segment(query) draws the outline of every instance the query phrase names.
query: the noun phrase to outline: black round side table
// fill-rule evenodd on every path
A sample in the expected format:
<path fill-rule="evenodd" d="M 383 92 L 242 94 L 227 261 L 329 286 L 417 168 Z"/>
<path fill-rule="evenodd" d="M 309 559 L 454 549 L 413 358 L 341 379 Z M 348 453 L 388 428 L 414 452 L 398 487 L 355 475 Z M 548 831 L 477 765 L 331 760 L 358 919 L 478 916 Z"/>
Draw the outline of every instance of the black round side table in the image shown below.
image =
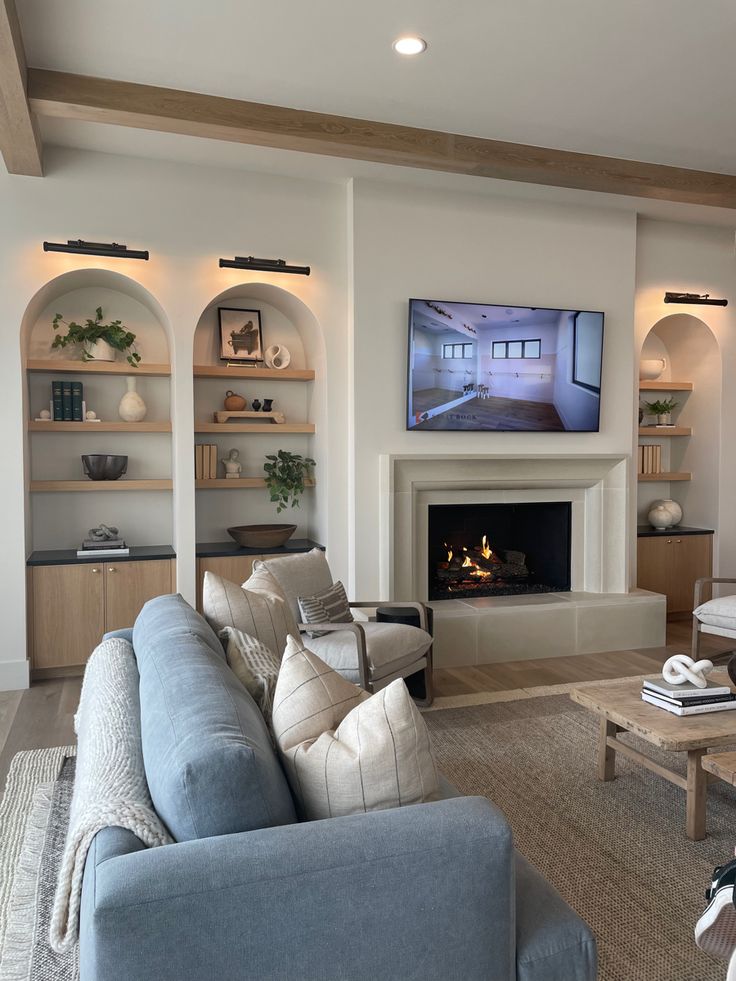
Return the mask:
<path fill-rule="evenodd" d="M 428 667 L 408 676 L 404 679 L 410 694 L 415 699 L 425 704 L 431 704 L 432 698 L 432 684 L 431 679 L 432 665 L 430 648 L 427 654 L 428 662 Z M 420 618 L 419 611 L 414 608 L 397 604 L 395 605 L 383 605 L 376 608 L 376 622 L 392 623 L 420 627 Z M 433 610 L 428 605 L 425 609 L 427 631 L 433 635 Z"/>

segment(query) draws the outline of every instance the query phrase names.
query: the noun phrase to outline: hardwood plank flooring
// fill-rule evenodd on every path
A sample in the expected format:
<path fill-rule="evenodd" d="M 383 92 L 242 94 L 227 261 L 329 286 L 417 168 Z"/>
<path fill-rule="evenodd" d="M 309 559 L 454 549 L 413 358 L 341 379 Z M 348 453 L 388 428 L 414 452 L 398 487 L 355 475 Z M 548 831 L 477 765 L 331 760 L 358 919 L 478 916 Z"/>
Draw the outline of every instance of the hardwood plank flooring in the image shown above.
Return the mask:
<path fill-rule="evenodd" d="M 538 402 L 493 396 L 486 399 L 475 398 L 445 412 L 417 424 L 413 429 L 424 430 L 471 430 L 504 431 L 564 431 L 565 427 L 554 406 L 550 403 Z"/>
<path fill-rule="evenodd" d="M 462 397 L 462 390 L 457 391 L 441 388 L 432 388 L 413 391 L 412 396 L 413 408 L 414 412 L 424 412 Z"/>

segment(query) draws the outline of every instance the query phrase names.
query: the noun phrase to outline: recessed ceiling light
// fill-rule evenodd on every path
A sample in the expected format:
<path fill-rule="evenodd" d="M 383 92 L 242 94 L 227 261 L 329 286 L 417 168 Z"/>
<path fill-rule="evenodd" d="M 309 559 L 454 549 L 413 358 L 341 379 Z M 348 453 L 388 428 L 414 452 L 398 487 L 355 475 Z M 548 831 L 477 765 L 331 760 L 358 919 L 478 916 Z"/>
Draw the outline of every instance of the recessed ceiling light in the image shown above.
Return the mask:
<path fill-rule="evenodd" d="M 394 41 L 392 46 L 397 53 L 404 55 L 416 55 L 424 52 L 427 47 L 427 42 L 419 36 L 402 36 Z"/>

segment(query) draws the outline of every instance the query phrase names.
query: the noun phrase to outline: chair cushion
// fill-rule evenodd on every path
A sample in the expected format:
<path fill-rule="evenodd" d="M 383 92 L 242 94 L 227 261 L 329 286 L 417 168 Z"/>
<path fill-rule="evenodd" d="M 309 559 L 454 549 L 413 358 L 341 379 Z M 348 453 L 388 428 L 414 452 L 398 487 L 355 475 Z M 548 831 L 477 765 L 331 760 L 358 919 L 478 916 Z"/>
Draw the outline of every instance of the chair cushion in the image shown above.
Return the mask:
<path fill-rule="evenodd" d="M 235 833 L 295 822 L 296 816 L 289 788 L 262 716 L 256 704 L 227 665 L 221 644 L 201 617 L 178 596 L 161 596 L 146 603 L 134 625 L 133 640 L 140 676 L 140 693 L 142 748 L 149 789 L 157 812 L 177 841 Z"/>
<path fill-rule="evenodd" d="M 324 552 L 316 547 L 307 553 L 300 553 L 261 560 L 254 563 L 254 571 L 266 570 L 278 585 L 290 608 L 293 617 L 297 622 L 301 616 L 298 603 L 298 596 L 310 596 L 328 589 L 334 584 Z"/>
<path fill-rule="evenodd" d="M 232 627 L 258 639 L 279 656 L 283 653 L 289 633 L 299 635 L 298 626 L 283 598 L 271 592 L 250 589 L 251 578 L 242 587 L 210 572 L 205 572 L 203 588 L 203 611 L 208 622 L 219 635 L 225 627 Z"/>
<path fill-rule="evenodd" d="M 377 680 L 414 663 L 422 657 L 432 644 L 432 637 L 425 631 L 409 625 L 368 622 L 361 622 L 360 626 L 365 630 L 367 654 L 372 680 Z M 360 680 L 356 639 L 352 632 L 339 630 L 309 640 L 309 646 L 320 658 L 350 681 L 357 684 Z"/>
<path fill-rule="evenodd" d="M 277 682 L 272 719 L 273 729 L 302 817 L 312 820 L 409 805 L 440 798 L 440 789 L 426 725 L 401 678 L 371 696 L 342 677 L 290 636 Z"/>
<path fill-rule="evenodd" d="M 694 610 L 694 614 L 701 623 L 736 631 L 736 595 L 730 595 L 724 597 L 713 599 L 700 605 Z"/>
<path fill-rule="evenodd" d="M 221 631 L 220 638 L 225 646 L 227 661 L 233 671 L 257 704 L 267 723 L 270 724 L 271 713 L 276 682 L 279 671 L 281 658 L 272 652 L 267 646 L 257 639 L 233 627 L 226 627 Z"/>
<path fill-rule="evenodd" d="M 573 911 L 556 891 L 528 861 L 516 853 L 516 921 L 517 979 L 521 981 L 595 981 L 597 974 L 597 960 L 595 939 L 587 924 Z"/>
<path fill-rule="evenodd" d="M 298 596 L 298 603 L 302 623 L 352 623 L 353 619 L 346 593 L 342 582 L 338 581 L 326 589 L 314 595 L 306 597 Z M 310 638 L 322 636 L 326 631 L 305 631 Z"/>

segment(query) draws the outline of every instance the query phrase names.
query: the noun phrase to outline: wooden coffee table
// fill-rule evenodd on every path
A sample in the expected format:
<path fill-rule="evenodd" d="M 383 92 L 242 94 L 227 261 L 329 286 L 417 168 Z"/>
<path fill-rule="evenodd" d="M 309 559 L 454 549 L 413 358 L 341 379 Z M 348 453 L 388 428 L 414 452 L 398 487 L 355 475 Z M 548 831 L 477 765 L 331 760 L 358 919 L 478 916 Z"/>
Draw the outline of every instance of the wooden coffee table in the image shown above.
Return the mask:
<path fill-rule="evenodd" d="M 580 686 L 570 692 L 571 699 L 601 718 L 598 751 L 598 778 L 604 782 L 615 778 L 615 754 L 621 753 L 686 791 L 686 832 L 691 840 L 702 840 L 706 833 L 706 803 L 708 783 L 716 779 L 704 770 L 701 763 L 709 748 L 736 744 L 736 710 L 680 717 L 645 702 L 641 699 L 641 679 L 625 679 L 618 681 Z M 645 754 L 620 741 L 616 736 L 619 731 L 627 731 L 666 751 L 687 753 L 687 773 L 685 777 L 659 764 Z M 725 671 L 713 673 L 710 678 L 720 684 L 731 684 Z"/>

